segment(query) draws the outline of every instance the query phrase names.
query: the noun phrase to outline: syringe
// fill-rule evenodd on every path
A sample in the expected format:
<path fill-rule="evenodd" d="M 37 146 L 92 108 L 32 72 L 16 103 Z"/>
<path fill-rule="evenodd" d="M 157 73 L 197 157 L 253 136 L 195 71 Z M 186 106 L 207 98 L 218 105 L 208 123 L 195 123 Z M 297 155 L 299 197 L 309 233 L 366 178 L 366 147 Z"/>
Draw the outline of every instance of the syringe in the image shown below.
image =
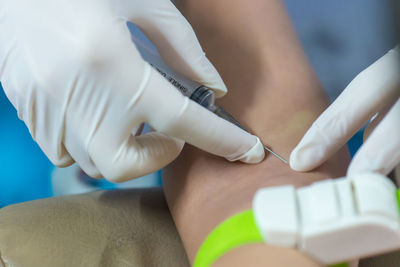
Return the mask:
<path fill-rule="evenodd" d="M 190 80 L 174 71 L 165 64 L 156 50 L 145 44 L 144 42 L 132 35 L 132 39 L 140 53 L 143 59 L 151 65 L 184 95 L 211 111 L 220 117 L 234 124 L 247 132 L 251 133 L 243 126 L 231 115 L 222 108 L 215 105 L 215 95 L 214 91 L 207 87 L 196 82 Z M 263 145 L 265 149 L 283 162 L 287 164 L 286 160 L 265 145 Z"/>

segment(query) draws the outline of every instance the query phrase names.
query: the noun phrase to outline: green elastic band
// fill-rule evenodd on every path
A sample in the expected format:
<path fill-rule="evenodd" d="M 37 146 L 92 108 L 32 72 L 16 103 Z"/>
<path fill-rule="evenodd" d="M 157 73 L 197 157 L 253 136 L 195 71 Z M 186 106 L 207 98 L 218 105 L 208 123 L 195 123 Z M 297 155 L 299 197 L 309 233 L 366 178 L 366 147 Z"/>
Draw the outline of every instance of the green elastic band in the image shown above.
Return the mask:
<path fill-rule="evenodd" d="M 330 267 L 349 267 L 349 264 L 347 263 L 340 263 L 338 264 L 328 266 Z"/>
<path fill-rule="evenodd" d="M 209 234 L 205 241 L 204 241 L 197 254 L 194 262 L 193 267 L 210 267 L 216 260 L 229 251 L 239 246 L 251 243 L 260 243 L 264 241 L 255 223 L 253 212 L 252 210 L 247 210 L 229 218 L 223 222 Z"/>
<path fill-rule="evenodd" d="M 398 205 L 399 213 L 400 211 L 400 190 L 399 188 L 396 192 L 397 203 Z"/>
<path fill-rule="evenodd" d="M 193 267 L 210 267 L 216 260 L 229 251 L 242 245 L 253 243 L 260 243 L 264 242 L 263 238 L 260 233 L 254 219 L 254 215 L 252 210 L 246 210 L 227 219 L 215 228 L 207 237 L 199 249 L 194 262 Z M 330 265 L 330 267 L 349 267 L 348 263 L 338 263 L 340 264 Z M 400 202 L 400 189 L 397 193 L 399 204 Z"/>

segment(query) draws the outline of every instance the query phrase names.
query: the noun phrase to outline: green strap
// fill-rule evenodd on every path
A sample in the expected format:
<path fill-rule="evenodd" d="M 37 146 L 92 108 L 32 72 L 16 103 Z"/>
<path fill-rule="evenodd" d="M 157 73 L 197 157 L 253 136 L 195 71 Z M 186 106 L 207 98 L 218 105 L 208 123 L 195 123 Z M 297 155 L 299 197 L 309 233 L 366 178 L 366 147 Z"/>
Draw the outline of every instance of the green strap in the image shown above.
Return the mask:
<path fill-rule="evenodd" d="M 216 260 L 229 251 L 242 245 L 253 243 L 260 243 L 264 241 L 255 223 L 253 211 L 251 210 L 247 210 L 229 218 L 223 222 L 212 231 L 203 243 L 196 256 L 193 267 L 210 267 Z M 400 213 L 400 188 L 396 192 L 396 197 Z M 349 267 L 348 263 L 338 263 L 329 267 Z"/>
<path fill-rule="evenodd" d="M 254 215 L 252 210 L 247 210 L 230 217 L 219 225 L 210 233 L 201 246 L 198 251 L 192 267 L 209 267 L 219 258 L 231 250 L 240 246 L 251 243 L 263 243 L 264 241 L 262 236 L 259 231 L 254 219 Z M 331 267 L 348 267 L 348 263 L 339 263 L 341 264 L 331 265 Z M 399 204 L 400 202 L 400 191 L 399 189 L 398 194 Z"/>
<path fill-rule="evenodd" d="M 252 210 L 247 210 L 237 214 L 229 218 L 223 222 L 209 234 L 201 246 L 196 256 L 193 267 L 210 267 L 216 260 L 229 251 L 242 245 L 253 243 L 262 243 L 263 239 L 255 223 L 253 212 Z"/>
<path fill-rule="evenodd" d="M 349 264 L 347 263 L 340 263 L 338 264 L 328 266 L 330 267 L 349 267 Z"/>

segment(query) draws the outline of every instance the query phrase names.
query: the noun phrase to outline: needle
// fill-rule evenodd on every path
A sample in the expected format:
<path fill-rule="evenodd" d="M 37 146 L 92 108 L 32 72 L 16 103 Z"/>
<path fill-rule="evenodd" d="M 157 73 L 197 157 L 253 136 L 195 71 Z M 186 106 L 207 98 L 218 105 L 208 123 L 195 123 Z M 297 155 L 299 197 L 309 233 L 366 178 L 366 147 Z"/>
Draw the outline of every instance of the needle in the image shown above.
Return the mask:
<path fill-rule="evenodd" d="M 213 105 L 211 110 L 220 117 L 234 124 L 245 131 L 250 133 L 250 131 L 248 130 L 243 126 L 230 114 L 223 109 L 224 108 L 218 107 Z M 288 163 L 287 160 L 286 160 L 279 155 L 274 152 L 269 148 L 263 144 L 263 147 L 272 154 L 286 164 Z"/>
<path fill-rule="evenodd" d="M 263 145 L 265 149 L 275 156 L 276 157 L 286 164 L 288 163 L 287 160 L 286 160 L 279 155 L 274 152 L 269 148 L 265 145 Z"/>

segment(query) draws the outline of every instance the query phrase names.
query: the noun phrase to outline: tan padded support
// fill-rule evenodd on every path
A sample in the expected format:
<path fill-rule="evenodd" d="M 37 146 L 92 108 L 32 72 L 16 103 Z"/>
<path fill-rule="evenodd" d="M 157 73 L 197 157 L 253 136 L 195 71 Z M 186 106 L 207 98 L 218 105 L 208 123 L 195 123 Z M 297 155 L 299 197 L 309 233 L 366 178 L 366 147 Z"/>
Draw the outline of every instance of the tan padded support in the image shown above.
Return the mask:
<path fill-rule="evenodd" d="M 133 190 L 101 191 L 91 193 L 38 200 L 9 206 L 0 210 L 0 267 L 27 267 L 100 266 L 138 266 L 184 267 L 189 266 L 185 253 L 165 201 L 162 191 L 158 189 L 145 189 Z M 359 267 L 400 267 L 400 252 L 395 252 L 390 254 L 362 260 Z"/>
<path fill-rule="evenodd" d="M 16 267 L 21 266 L 59 267 L 66 266 L 144 266 L 149 267 L 156 266 L 169 267 L 189 266 L 183 247 L 168 209 L 162 191 L 157 189 L 101 191 L 80 195 L 66 196 L 33 201 L 6 207 L 0 210 L 0 256 L 4 265 Z"/>

